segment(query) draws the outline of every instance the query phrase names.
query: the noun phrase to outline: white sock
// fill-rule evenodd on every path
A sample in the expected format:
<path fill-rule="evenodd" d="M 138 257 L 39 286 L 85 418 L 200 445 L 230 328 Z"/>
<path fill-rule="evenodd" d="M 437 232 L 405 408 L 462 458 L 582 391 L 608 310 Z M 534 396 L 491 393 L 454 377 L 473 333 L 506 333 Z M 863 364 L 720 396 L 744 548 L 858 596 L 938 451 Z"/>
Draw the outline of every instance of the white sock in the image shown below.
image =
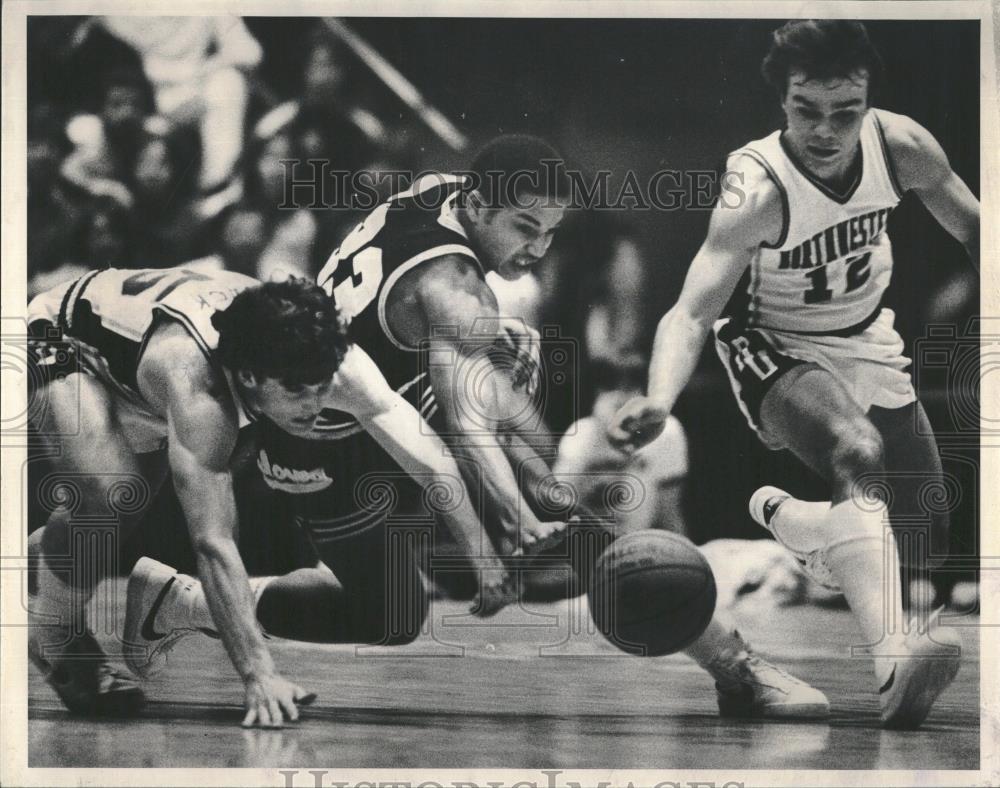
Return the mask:
<path fill-rule="evenodd" d="M 71 627 L 76 631 L 82 631 L 85 627 L 85 609 L 91 593 L 71 586 L 68 582 L 68 570 L 61 575 L 52 570 L 46 558 L 43 556 L 39 559 L 37 571 L 38 589 L 37 597 L 32 600 L 32 613 L 39 617 L 38 623 L 45 625 L 57 625 Z"/>
<path fill-rule="evenodd" d="M 827 524 L 825 519 L 831 507 L 830 501 L 811 502 L 789 497 L 780 506 L 771 518 L 768 527 L 778 541 L 795 552 L 810 553 L 823 547 L 828 542 Z"/>
<path fill-rule="evenodd" d="M 748 645 L 729 620 L 716 613 L 706 630 L 696 641 L 683 652 L 695 661 L 718 681 L 726 681 L 728 674 L 718 671 L 719 666 L 726 663 L 741 652 L 749 650 Z"/>
<path fill-rule="evenodd" d="M 884 504 L 874 504 L 861 508 L 851 499 L 832 506 L 826 502 L 806 502 L 791 498 L 783 502 L 769 525 L 778 540 L 793 550 L 805 553 L 824 550 L 824 562 L 843 593 L 860 626 L 865 644 L 884 649 L 890 646 L 895 634 L 901 632 L 904 620 L 901 602 L 901 585 L 898 552 Z"/>
<path fill-rule="evenodd" d="M 157 620 L 163 627 L 186 629 L 207 629 L 214 632 L 217 628 L 209 607 L 202 583 L 195 578 L 178 575 L 178 588 L 164 604 L 157 616 Z M 253 605 L 255 613 L 262 594 L 269 583 L 276 579 L 274 576 L 248 578 L 253 597 Z"/>
<path fill-rule="evenodd" d="M 902 630 L 904 619 L 902 604 L 900 569 L 897 546 L 884 504 L 875 511 L 863 511 L 851 501 L 845 501 L 830 509 L 829 519 L 832 527 L 833 541 L 826 548 L 825 562 L 836 579 L 860 625 L 866 644 L 879 644 L 888 645 L 887 640 Z M 837 537 L 838 529 L 858 534 Z"/>

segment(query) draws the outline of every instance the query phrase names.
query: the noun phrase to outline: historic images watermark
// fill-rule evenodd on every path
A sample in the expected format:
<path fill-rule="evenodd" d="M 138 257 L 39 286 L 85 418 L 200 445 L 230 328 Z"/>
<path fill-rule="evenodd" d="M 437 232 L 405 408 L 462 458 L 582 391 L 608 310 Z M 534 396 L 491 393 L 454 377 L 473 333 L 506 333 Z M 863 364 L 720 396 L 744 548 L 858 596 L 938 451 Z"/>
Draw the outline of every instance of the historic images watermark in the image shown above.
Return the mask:
<path fill-rule="evenodd" d="M 486 781 L 481 783 L 465 780 L 458 780 L 446 782 L 426 781 L 418 782 L 393 780 L 389 781 L 376 779 L 357 781 L 336 780 L 337 772 L 322 769 L 277 770 L 283 779 L 282 788 L 568 788 L 582 788 L 581 782 L 569 780 L 558 782 L 564 771 L 559 769 L 539 770 L 540 780 L 529 779 L 508 783 L 504 781 Z M 637 784 L 631 781 L 620 788 L 644 788 L 648 786 L 655 788 L 744 788 L 743 781 L 729 781 L 722 783 L 715 781 L 691 781 L 666 779 Z M 595 788 L 613 788 L 611 781 L 603 781 L 596 784 Z"/>
<path fill-rule="evenodd" d="M 407 192 L 413 184 L 437 181 L 442 185 L 453 182 L 456 177 L 463 179 L 463 190 L 478 193 L 488 207 L 508 206 L 522 210 L 557 203 L 588 210 L 672 211 L 713 210 L 717 204 L 729 209 L 737 208 L 745 202 L 744 173 L 732 170 L 720 171 L 709 169 L 661 169 L 647 175 L 629 169 L 620 174 L 607 169 L 590 173 L 568 168 L 557 160 L 544 160 L 542 170 L 488 171 L 484 175 L 469 171 L 459 171 L 448 174 L 432 171 L 389 170 L 346 170 L 333 168 L 327 159 L 282 159 L 281 163 L 285 172 L 285 190 L 278 210 L 319 209 L 354 211 L 371 211 L 391 195 Z M 414 189 L 412 196 L 417 205 L 432 210 L 440 207 L 432 204 L 434 189 Z"/>

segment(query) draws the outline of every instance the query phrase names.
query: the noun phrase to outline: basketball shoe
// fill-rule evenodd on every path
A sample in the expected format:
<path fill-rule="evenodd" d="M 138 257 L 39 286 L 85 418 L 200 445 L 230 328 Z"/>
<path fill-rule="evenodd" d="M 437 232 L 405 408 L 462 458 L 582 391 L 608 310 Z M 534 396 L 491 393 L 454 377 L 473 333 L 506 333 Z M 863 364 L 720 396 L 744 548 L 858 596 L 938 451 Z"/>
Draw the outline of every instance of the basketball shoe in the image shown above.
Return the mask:
<path fill-rule="evenodd" d="M 792 496 L 788 493 L 774 486 L 763 486 L 752 495 L 749 504 L 749 511 L 753 520 L 767 529 L 782 546 L 797 560 L 805 574 L 820 585 L 832 591 L 840 591 L 839 586 L 824 561 L 823 550 L 815 550 L 808 553 L 793 549 L 779 537 L 771 527 L 771 522 L 783 502 Z"/>
<path fill-rule="evenodd" d="M 939 626 L 937 622 L 943 608 L 938 608 L 922 627 L 918 616 L 911 620 L 908 634 L 894 645 L 876 647 L 875 656 L 882 724 L 886 728 L 911 730 L 918 728 L 926 718 L 939 695 L 950 685 L 959 671 L 961 655 L 961 641 L 957 632 L 952 628 Z"/>
<path fill-rule="evenodd" d="M 213 622 L 198 612 L 197 598 L 202 594 L 200 586 L 194 578 L 177 572 L 173 568 L 147 557 L 142 557 L 137 562 L 128 579 L 124 632 L 126 665 L 137 676 L 147 679 L 162 671 L 166 666 L 169 652 L 185 637 L 199 633 L 218 638 Z"/>
<path fill-rule="evenodd" d="M 739 647 L 723 649 L 705 668 L 716 681 L 717 697 L 720 715 L 724 717 L 789 719 L 822 719 L 828 717 L 830 708 L 828 699 L 823 693 L 791 675 L 756 654 L 738 632 L 734 632 Z"/>
<path fill-rule="evenodd" d="M 911 620 L 906 636 L 885 638 L 873 651 L 883 727 L 901 729 L 915 729 L 924 721 L 938 696 L 950 685 L 959 670 L 961 654 L 961 641 L 955 629 L 937 626 L 940 608 L 921 626 L 920 615 Z M 777 487 L 766 486 L 757 490 L 751 498 L 749 507 L 752 518 L 775 535 L 770 524 L 782 504 L 791 496 Z M 788 548 L 811 577 L 827 587 L 836 589 L 837 585 L 824 561 L 822 549 L 806 554 Z"/>
<path fill-rule="evenodd" d="M 112 668 L 92 633 L 88 630 L 79 635 L 73 634 L 68 626 L 41 623 L 38 615 L 29 613 L 30 628 L 28 647 L 29 660 L 42 672 L 45 679 L 69 710 L 80 715 L 114 717 L 135 716 L 145 704 L 145 697 L 139 686 Z"/>

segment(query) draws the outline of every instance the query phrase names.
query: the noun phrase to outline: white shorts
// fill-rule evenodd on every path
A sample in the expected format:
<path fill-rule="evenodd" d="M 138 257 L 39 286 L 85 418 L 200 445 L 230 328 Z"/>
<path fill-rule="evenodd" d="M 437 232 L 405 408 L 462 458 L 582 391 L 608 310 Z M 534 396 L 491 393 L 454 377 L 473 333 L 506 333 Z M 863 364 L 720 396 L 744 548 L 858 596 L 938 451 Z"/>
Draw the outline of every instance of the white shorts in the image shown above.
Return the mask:
<path fill-rule="evenodd" d="M 893 326 L 895 315 L 891 309 L 883 308 L 874 322 L 862 331 L 850 336 L 806 335 L 761 328 L 739 329 L 729 317 L 717 321 L 714 327 L 717 352 L 725 368 L 738 403 L 748 422 L 766 446 L 773 449 L 784 448 L 780 441 L 766 433 L 759 421 L 759 407 L 765 393 L 782 374 L 802 362 L 815 364 L 832 374 L 844 387 L 863 412 L 868 412 L 872 406 L 894 409 L 908 405 L 918 399 L 909 372 L 910 359 L 903 355 L 904 342 Z"/>

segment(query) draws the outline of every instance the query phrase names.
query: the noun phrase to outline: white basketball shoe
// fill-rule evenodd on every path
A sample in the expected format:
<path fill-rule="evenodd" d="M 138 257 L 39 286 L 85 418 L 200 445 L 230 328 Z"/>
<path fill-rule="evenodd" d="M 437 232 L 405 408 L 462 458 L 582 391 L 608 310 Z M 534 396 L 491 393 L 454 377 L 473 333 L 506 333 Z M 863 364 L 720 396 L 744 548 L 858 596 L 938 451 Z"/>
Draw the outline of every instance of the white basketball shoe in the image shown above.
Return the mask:
<path fill-rule="evenodd" d="M 706 668 L 716 681 L 717 697 L 720 715 L 726 717 L 787 719 L 824 719 L 829 716 L 830 706 L 828 699 L 823 693 L 757 655 L 738 632 L 734 632 L 740 648 L 726 648 Z"/>
<path fill-rule="evenodd" d="M 133 569 L 128 579 L 124 632 L 126 665 L 137 676 L 147 679 L 162 671 L 166 666 L 168 653 L 185 637 L 200 633 L 218 638 L 217 632 L 206 626 L 198 626 L 193 615 L 195 589 L 198 583 L 194 578 L 177 572 L 171 567 L 147 557 L 141 557 Z"/>

